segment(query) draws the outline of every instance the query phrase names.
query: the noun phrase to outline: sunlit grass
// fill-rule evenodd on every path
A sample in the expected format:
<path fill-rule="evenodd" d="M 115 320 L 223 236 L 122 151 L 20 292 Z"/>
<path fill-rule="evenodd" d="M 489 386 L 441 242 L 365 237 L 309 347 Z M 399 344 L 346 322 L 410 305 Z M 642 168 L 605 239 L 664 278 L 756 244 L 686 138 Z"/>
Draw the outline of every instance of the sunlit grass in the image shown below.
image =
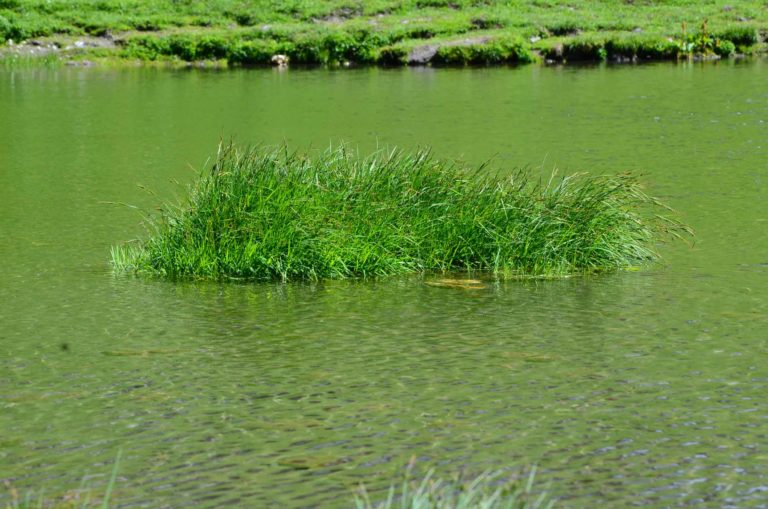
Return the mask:
<path fill-rule="evenodd" d="M 363 158 L 341 146 L 313 156 L 288 151 L 285 147 L 271 149 L 230 145 L 220 148 L 213 163 L 190 188 L 188 197 L 181 203 L 166 206 L 148 221 L 148 239 L 112 249 L 112 261 L 116 270 L 178 278 L 232 278 L 282 280 L 367 277 L 426 272 L 487 271 L 501 277 L 560 276 L 630 267 L 657 259 L 655 245 L 662 236 L 687 231 L 682 224 L 658 214 L 665 210 L 658 201 L 644 193 L 636 179 L 629 175 L 607 176 L 573 175 L 542 180 L 521 169 L 501 173 L 484 166 L 472 170 L 432 158 L 429 152 L 380 151 Z"/>
<path fill-rule="evenodd" d="M 420 480 L 411 479 L 409 468 L 403 481 L 400 485 L 393 484 L 381 500 L 372 499 L 363 485 L 355 496 L 355 509 L 548 509 L 555 506 L 555 500 L 546 492 L 536 493 L 533 489 L 536 471 L 534 467 L 527 478 L 521 481 L 505 480 L 500 473 L 485 473 L 474 478 L 462 481 L 457 480 L 449 481 L 434 478 L 433 470 Z"/>

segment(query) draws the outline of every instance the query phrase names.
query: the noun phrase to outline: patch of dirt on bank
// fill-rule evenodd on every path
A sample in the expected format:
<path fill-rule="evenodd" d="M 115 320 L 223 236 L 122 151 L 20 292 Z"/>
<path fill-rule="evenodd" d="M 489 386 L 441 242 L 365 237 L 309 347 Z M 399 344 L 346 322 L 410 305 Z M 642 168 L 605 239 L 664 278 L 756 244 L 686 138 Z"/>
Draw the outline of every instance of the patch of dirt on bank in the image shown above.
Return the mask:
<path fill-rule="evenodd" d="M 9 40 L 5 46 L 0 46 L 0 57 L 43 57 L 51 55 L 59 55 L 64 58 L 77 55 L 96 48 L 109 49 L 115 49 L 118 45 L 117 39 L 109 34 L 103 37 L 58 35 L 48 37 L 34 38 L 19 43 Z"/>
<path fill-rule="evenodd" d="M 409 65 L 425 65 L 429 63 L 441 47 L 462 46 L 468 46 L 484 44 L 493 38 L 487 36 L 477 37 L 437 43 L 427 44 L 414 47 L 409 54 L 407 60 Z"/>
<path fill-rule="evenodd" d="M 364 14 L 361 8 L 342 7 L 318 18 L 311 18 L 314 23 L 336 24 L 340 24 L 353 18 L 360 17 Z"/>

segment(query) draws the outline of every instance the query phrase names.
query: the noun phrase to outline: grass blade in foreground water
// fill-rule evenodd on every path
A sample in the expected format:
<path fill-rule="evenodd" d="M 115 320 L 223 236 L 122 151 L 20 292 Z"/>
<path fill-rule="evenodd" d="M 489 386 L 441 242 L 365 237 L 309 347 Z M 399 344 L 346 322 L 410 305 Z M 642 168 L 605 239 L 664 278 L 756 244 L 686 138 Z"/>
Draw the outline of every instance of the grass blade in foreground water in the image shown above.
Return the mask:
<path fill-rule="evenodd" d="M 97 497 L 92 499 L 93 491 L 87 486 L 86 477 L 84 477 L 78 489 L 70 490 L 57 497 L 47 497 L 44 490 L 34 492 L 30 491 L 22 498 L 15 487 L 7 480 L 3 483 L 9 492 L 10 499 L 3 507 L 7 509 L 32 509 L 52 507 L 72 509 L 86 509 L 98 507 L 102 509 L 109 509 L 113 490 L 116 484 L 122 453 L 122 447 L 118 451 L 104 495 L 100 502 Z"/>
<path fill-rule="evenodd" d="M 379 502 L 373 502 L 365 487 L 361 485 L 355 497 L 355 509 L 547 509 L 555 506 L 555 502 L 546 492 L 534 493 L 533 487 L 536 471 L 534 466 L 526 479 L 515 481 L 501 479 L 501 473 L 486 472 L 473 479 L 449 481 L 433 478 L 434 471 L 430 470 L 422 480 L 418 481 L 411 478 L 412 463 L 408 468 L 399 492 L 394 484 L 389 487 L 386 499 Z"/>

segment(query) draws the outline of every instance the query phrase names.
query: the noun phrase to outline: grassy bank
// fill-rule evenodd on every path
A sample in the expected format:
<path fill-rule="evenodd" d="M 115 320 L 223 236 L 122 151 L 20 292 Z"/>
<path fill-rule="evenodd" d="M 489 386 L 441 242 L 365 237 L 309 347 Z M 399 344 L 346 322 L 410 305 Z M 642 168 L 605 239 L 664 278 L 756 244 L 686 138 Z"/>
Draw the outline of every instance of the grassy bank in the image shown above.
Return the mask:
<path fill-rule="evenodd" d="M 234 278 L 282 280 L 363 277 L 436 271 L 477 270 L 504 276 L 554 276 L 624 268 L 655 259 L 654 245 L 660 234 L 685 230 L 681 225 L 657 215 L 659 203 L 642 192 L 634 178 L 576 175 L 542 182 L 519 170 L 502 177 L 487 168 L 470 170 L 433 159 L 428 153 L 378 152 L 364 159 L 341 148 L 313 156 L 288 152 L 286 148 L 272 149 L 221 147 L 213 164 L 202 174 L 183 203 L 164 207 L 160 215 L 149 220 L 149 238 L 113 249 L 113 262 L 118 271 L 154 274 L 174 278 Z"/>
<path fill-rule="evenodd" d="M 230 65 L 270 65 L 273 55 L 286 55 L 293 64 L 463 65 L 529 62 L 538 59 L 554 61 L 672 59 L 696 55 L 721 56 L 764 52 L 768 20 L 768 8 L 758 0 L 653 2 L 568 0 L 371 0 L 295 0 L 283 2 L 242 2 L 238 0 L 195 2 L 188 0 L 103 0 L 96 2 L 76 0 L 0 0 L 0 42 L 11 40 L 0 52 L 6 60 L 23 55 L 55 54 L 67 59 L 121 59 L 129 61 L 216 61 Z"/>

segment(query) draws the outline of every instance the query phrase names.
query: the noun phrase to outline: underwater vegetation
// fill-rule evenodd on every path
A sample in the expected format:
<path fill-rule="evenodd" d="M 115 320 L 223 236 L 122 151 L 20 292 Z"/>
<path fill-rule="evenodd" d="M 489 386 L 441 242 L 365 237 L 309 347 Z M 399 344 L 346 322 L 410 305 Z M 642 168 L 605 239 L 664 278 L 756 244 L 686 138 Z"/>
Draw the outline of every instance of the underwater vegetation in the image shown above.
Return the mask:
<path fill-rule="evenodd" d="M 690 231 L 684 225 L 661 214 L 665 206 L 645 193 L 633 175 L 599 176 L 580 174 L 542 179 L 525 170 L 497 171 L 485 165 L 472 169 L 434 158 L 428 149 L 411 153 L 398 150 L 378 151 L 364 158 L 343 146 L 312 155 L 291 152 L 285 147 L 274 148 L 221 145 L 213 162 L 204 170 L 181 203 L 164 206 L 159 214 L 147 217 L 148 237 L 112 248 L 112 263 L 117 271 L 177 278 L 288 280 L 370 277 L 429 272 L 484 271 L 500 277 L 548 277 L 617 270 L 656 260 L 655 244 L 666 235 L 680 236 Z"/>
<path fill-rule="evenodd" d="M 116 483 L 123 449 L 119 449 L 103 496 L 99 498 L 88 485 L 86 477 L 77 489 L 73 489 L 61 496 L 52 498 L 46 495 L 43 489 L 34 492 L 30 491 L 23 495 L 19 494 L 18 490 L 6 479 L 3 484 L 8 491 L 11 498 L 4 505 L 4 509 L 39 509 L 51 507 L 63 509 L 88 509 L 93 508 L 108 509 Z"/>
<path fill-rule="evenodd" d="M 547 491 L 534 490 L 536 467 L 531 467 L 525 477 L 518 479 L 508 477 L 502 472 L 486 472 L 476 476 L 455 475 L 447 480 L 434 477 L 434 470 L 429 470 L 424 477 L 417 479 L 411 475 L 415 459 L 410 461 L 400 486 L 392 484 L 386 494 L 386 499 L 374 503 L 365 485 L 361 484 L 354 496 L 355 509 L 552 509 L 557 501 Z M 36 493 L 28 492 L 22 497 L 8 481 L 4 483 L 10 492 L 10 501 L 4 505 L 5 509 L 37 509 L 45 507 L 53 507 L 63 509 L 108 509 L 115 506 L 111 503 L 113 498 L 112 494 L 116 483 L 121 453 L 119 451 L 103 497 L 93 496 L 91 489 L 87 487 L 85 479 L 79 488 L 71 490 L 60 497 L 45 497 L 42 489 Z"/>

